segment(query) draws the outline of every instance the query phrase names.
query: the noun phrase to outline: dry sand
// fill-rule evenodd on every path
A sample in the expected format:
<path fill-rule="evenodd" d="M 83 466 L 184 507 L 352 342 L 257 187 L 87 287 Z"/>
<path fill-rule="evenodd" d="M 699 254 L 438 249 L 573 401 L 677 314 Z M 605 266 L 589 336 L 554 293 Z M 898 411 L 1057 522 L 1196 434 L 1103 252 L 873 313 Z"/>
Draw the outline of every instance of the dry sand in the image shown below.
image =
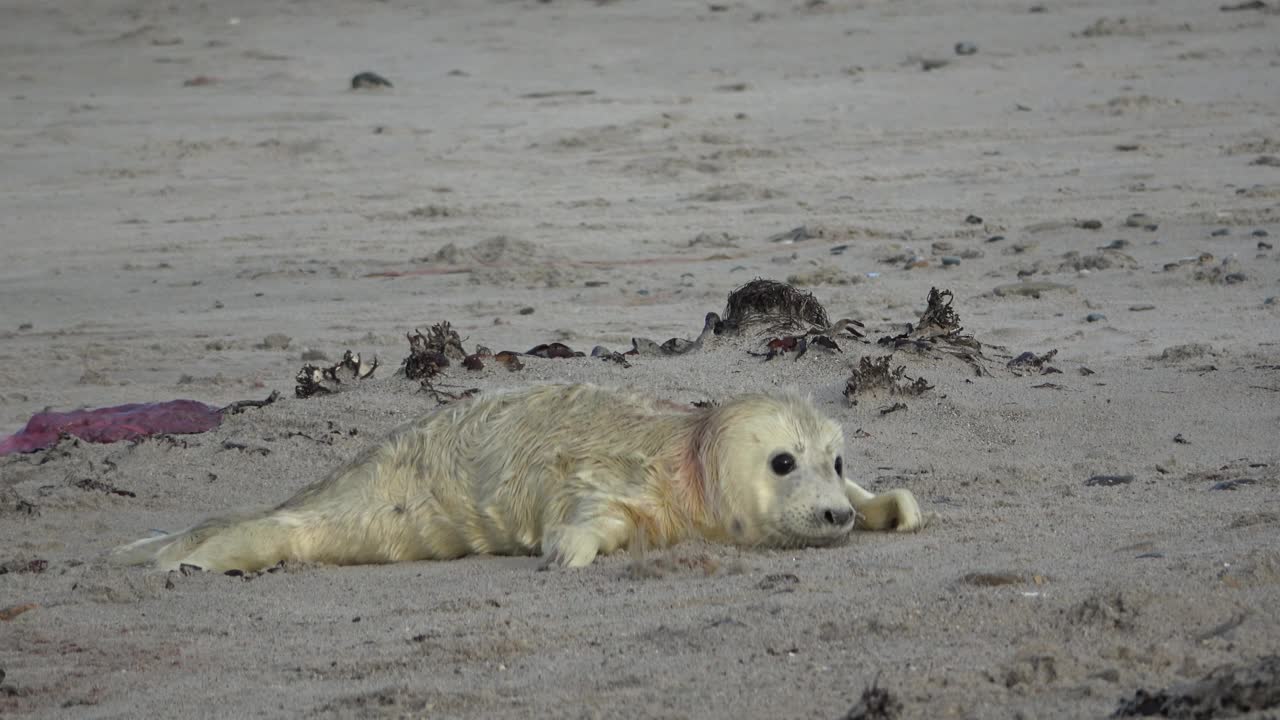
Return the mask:
<path fill-rule="evenodd" d="M 0 625 L 2 716 L 843 717 L 877 678 L 907 717 L 1101 717 L 1136 693 L 1194 680 L 1224 662 L 1249 662 L 1280 647 L 1280 307 L 1280 255 L 1263 244 L 1280 240 L 1280 15 L 1267 10 L 1220 11 L 1220 1 L 979 0 L 643 2 L 3 2 L 0 34 L 0 433 L 16 431 L 34 411 L 187 397 L 218 404 L 281 390 L 287 397 L 203 435 L 98 447 L 76 442 L 0 462 L 0 607 L 39 605 Z M 688 402 L 774 386 L 800 387 L 846 426 L 852 476 L 874 488 L 909 487 L 935 520 L 919 535 L 856 533 L 845 546 L 785 553 L 687 545 L 646 558 L 606 557 L 584 571 L 536 572 L 536 558 L 485 558 L 379 567 L 296 567 L 251 579 L 107 569 L 99 557 L 110 546 L 231 508 L 277 502 L 435 400 L 395 373 L 409 330 L 449 319 L 472 344 L 519 351 L 549 340 L 626 350 L 632 337 L 693 337 L 731 289 L 756 276 L 804 280 L 834 316 L 862 319 L 872 341 L 916 320 L 931 285 L 952 289 L 964 327 L 994 349 L 988 377 L 951 358 L 894 357 L 936 388 L 886 416 L 877 397 L 850 408 L 841 394 L 852 363 L 886 348 L 844 341 L 844 351 L 764 362 L 729 342 L 684 357 L 634 357 L 630 368 L 594 359 L 526 360 L 524 371 L 449 369 L 444 382 L 490 391 L 541 382 L 594 381 Z M 307 349 L 338 359 L 346 348 L 385 362 L 373 379 L 338 395 L 295 400 L 291 382 Z M 1017 375 L 1004 366 L 1014 354 L 1055 350 L 1056 375 Z M 1020 276 L 1069 286 L 1034 297 L 992 293 Z M 349 77 L 366 69 L 386 75 L 394 89 L 349 91 Z M 817 236 L 784 245 L 768 238 L 801 225 Z M 1132 475 L 1127 485 L 1086 486 L 1098 474 Z M 1121 238 L 1124 256 L 1097 250 Z"/>

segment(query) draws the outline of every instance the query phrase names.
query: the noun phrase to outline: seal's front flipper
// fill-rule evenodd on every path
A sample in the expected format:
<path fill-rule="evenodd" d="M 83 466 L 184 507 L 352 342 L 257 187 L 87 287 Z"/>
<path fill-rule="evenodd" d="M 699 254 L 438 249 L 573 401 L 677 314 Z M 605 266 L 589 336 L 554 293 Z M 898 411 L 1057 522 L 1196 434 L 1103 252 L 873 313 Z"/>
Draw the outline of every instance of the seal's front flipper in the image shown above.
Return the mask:
<path fill-rule="evenodd" d="M 869 492 L 846 478 L 846 495 L 858 514 L 857 527 L 872 530 L 893 530 L 901 532 L 916 531 L 924 526 L 924 518 L 914 497 L 910 491 L 903 489 L 891 490 L 877 495 Z"/>
<path fill-rule="evenodd" d="M 575 511 L 570 514 L 571 520 L 568 524 L 549 525 L 544 533 L 542 548 L 547 565 L 555 564 L 565 567 L 584 567 L 591 564 L 597 555 L 609 554 L 618 549 L 631 546 L 640 531 L 636 521 L 645 519 L 624 503 L 618 502 L 606 496 L 582 499 L 577 502 Z"/>
<path fill-rule="evenodd" d="M 567 526 L 551 532 L 544 546 L 544 569 L 556 565 L 569 568 L 585 567 L 591 564 L 600 551 L 600 537 L 588 527 L 580 526 Z"/>

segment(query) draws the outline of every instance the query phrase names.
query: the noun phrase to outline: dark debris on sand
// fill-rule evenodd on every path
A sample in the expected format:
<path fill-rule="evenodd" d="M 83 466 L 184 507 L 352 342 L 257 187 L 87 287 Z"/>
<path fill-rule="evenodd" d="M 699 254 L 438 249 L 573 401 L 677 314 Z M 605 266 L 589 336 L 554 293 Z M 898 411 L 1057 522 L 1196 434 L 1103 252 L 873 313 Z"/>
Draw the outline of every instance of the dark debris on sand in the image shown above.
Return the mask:
<path fill-rule="evenodd" d="M 239 414 L 249 408 L 261 408 L 272 404 L 281 397 L 279 392 L 273 390 L 268 397 L 262 400 L 247 400 L 235 401 L 221 408 L 219 412 L 225 415 L 232 414 L 230 415 Z M 374 364 L 376 368 L 376 359 Z"/>
<path fill-rule="evenodd" d="M 1252 662 L 1222 666 L 1212 671 L 1200 680 L 1174 685 L 1158 691 L 1139 689 L 1131 699 L 1123 700 L 1113 717 L 1157 717 L 1193 720 L 1208 720 L 1231 717 L 1280 707 L 1280 655 L 1267 655 Z"/>
<path fill-rule="evenodd" d="M 843 352 L 833 337 L 863 339 L 862 323 L 851 319 L 842 319 L 832 325 L 826 310 L 813 294 L 799 290 L 790 284 L 761 278 L 757 278 L 732 291 L 729 295 L 723 317 L 715 312 L 705 314 L 703 328 L 697 339 L 671 338 L 660 344 L 650 339 L 638 337 L 632 339 L 632 348 L 625 355 L 658 356 L 681 355 L 701 350 L 708 339 L 714 335 L 735 336 L 757 332 L 764 340 L 767 352 L 753 354 L 769 360 L 792 351 L 797 360 L 813 345 L 836 352 Z"/>
<path fill-rule="evenodd" d="M 738 334 L 754 326 L 766 326 L 771 334 L 792 331 L 807 332 L 813 328 L 827 329 L 830 323 L 826 310 L 813 294 L 799 290 L 788 284 L 761 278 L 757 278 L 731 292 L 728 298 L 724 316 L 716 325 L 714 334 Z"/>
<path fill-rule="evenodd" d="M 925 354 L 936 353 L 956 357 L 968 363 L 979 376 L 990 375 L 983 363 L 989 359 L 983 354 L 984 345 L 969 334 L 964 333 L 958 316 L 952 307 L 953 293 L 949 290 L 939 290 L 935 287 L 930 289 L 926 309 L 914 326 L 909 324 L 905 332 L 895 336 L 886 336 L 879 339 L 878 344 L 897 350 L 911 350 Z"/>
<path fill-rule="evenodd" d="M 540 344 L 532 348 L 525 353 L 526 355 L 548 359 L 572 358 L 585 356 L 584 352 L 574 350 L 565 344 L 558 342 Z"/>
<path fill-rule="evenodd" d="M 331 366 L 322 368 L 309 364 L 303 366 L 295 376 L 295 396 L 302 399 L 318 394 L 327 394 L 336 392 L 344 382 L 353 382 L 366 379 L 372 376 L 379 364 L 376 358 L 370 363 L 364 362 L 359 354 L 346 351 L 341 361 Z"/>
<path fill-rule="evenodd" d="M 788 335 L 770 338 L 765 342 L 767 353 L 749 353 L 767 361 L 794 352 L 793 360 L 798 360 L 806 354 L 812 346 L 835 353 L 843 353 L 843 350 L 832 336 L 837 336 L 842 332 L 848 333 L 846 339 L 851 338 L 861 340 L 866 336 L 858 329 L 863 327 L 861 322 L 844 318 L 828 329 L 814 328 L 804 335 Z"/>
<path fill-rule="evenodd" d="M 432 377 L 453 362 L 462 362 L 468 355 L 463 347 L 461 338 L 448 321 L 443 321 L 432 326 L 426 335 L 415 329 L 414 333 L 406 335 L 410 345 L 410 354 L 402 363 L 406 378 L 413 380 L 423 380 Z"/>
<path fill-rule="evenodd" d="M 892 720 L 900 715 L 903 708 L 902 702 L 886 688 L 879 687 L 878 680 L 869 687 L 865 689 L 857 703 L 843 716 L 841 720 Z"/>
<path fill-rule="evenodd" d="M 1007 367 L 1017 375 L 1038 374 L 1052 374 L 1062 372 L 1048 363 L 1056 356 L 1058 350 L 1054 349 L 1040 355 L 1028 351 L 1020 354 L 1007 363 Z"/>
<path fill-rule="evenodd" d="M 480 388 L 469 388 L 461 389 L 457 392 L 453 392 L 449 389 L 457 386 L 444 386 L 435 384 L 430 376 L 421 380 L 421 390 L 431 395 L 440 406 L 450 402 L 469 399 L 480 393 Z"/>
<path fill-rule="evenodd" d="M 632 339 L 632 349 L 625 354 L 631 355 L 666 356 L 681 355 L 700 350 L 703 346 L 706 339 L 712 335 L 718 333 L 722 322 L 719 316 L 713 312 L 708 312 L 704 318 L 704 328 L 698 337 L 694 340 L 673 337 L 660 344 L 647 338 L 636 337 Z"/>
<path fill-rule="evenodd" d="M 905 366 L 891 367 L 892 354 L 874 358 L 865 356 L 860 359 L 859 367 L 853 370 L 846 383 L 844 394 L 850 405 L 857 405 L 861 396 L 869 394 L 886 394 L 890 396 L 917 396 L 933 388 L 924 378 L 912 378 L 905 375 Z"/>
<path fill-rule="evenodd" d="M 393 84 L 384 77 L 377 73 L 370 71 L 364 71 L 353 76 L 350 83 L 353 90 L 362 90 L 386 88 L 392 88 Z"/>

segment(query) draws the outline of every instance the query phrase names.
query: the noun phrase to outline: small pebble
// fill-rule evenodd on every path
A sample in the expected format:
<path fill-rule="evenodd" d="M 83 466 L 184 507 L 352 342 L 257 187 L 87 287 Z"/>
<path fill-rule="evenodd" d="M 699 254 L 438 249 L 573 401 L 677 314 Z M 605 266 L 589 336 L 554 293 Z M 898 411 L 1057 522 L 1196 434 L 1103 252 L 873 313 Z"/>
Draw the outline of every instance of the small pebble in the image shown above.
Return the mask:
<path fill-rule="evenodd" d="M 1246 274 L 1237 272 L 1227 274 L 1224 278 L 1224 282 L 1227 284 L 1235 284 L 1243 282 L 1247 279 Z"/>
<path fill-rule="evenodd" d="M 1147 311 L 1155 309 L 1154 305 L 1145 304 L 1141 305 L 1135 305 L 1128 308 L 1130 312 L 1138 312 Z"/>
<path fill-rule="evenodd" d="M 1133 213 L 1126 218 L 1125 225 L 1129 227 L 1144 227 L 1152 223 L 1150 216 L 1144 213 Z"/>
<path fill-rule="evenodd" d="M 23 322 L 18 327 L 19 330 L 30 330 L 35 326 L 29 322 Z"/>
<path fill-rule="evenodd" d="M 957 55 L 966 56 L 977 54 L 978 48 L 974 43 L 964 41 L 956 43 L 954 50 Z"/>
<path fill-rule="evenodd" d="M 991 236 L 991 237 L 987 238 L 986 242 L 991 243 L 995 242 L 999 242 L 1005 240 L 1005 237 L 1001 235 Z"/>
<path fill-rule="evenodd" d="M 1280 303 L 1276 296 L 1272 296 L 1265 298 L 1264 303 L 1265 306 L 1274 306 Z"/>
<path fill-rule="evenodd" d="M 535 308 L 527 306 L 519 309 L 518 312 L 521 315 L 531 315 L 535 313 Z"/>
<path fill-rule="evenodd" d="M 1086 316 L 1086 321 L 1092 323 L 1101 321 L 1106 319 L 1105 315 L 1101 313 L 1091 313 Z"/>
<path fill-rule="evenodd" d="M 1090 220 L 1085 220 L 1078 223 L 1078 228 L 1089 230 L 1098 230 L 1102 228 L 1102 221 L 1094 219 L 1088 219 Z"/>
<path fill-rule="evenodd" d="M 829 250 L 830 254 L 835 255 L 841 255 L 850 247 L 846 244 L 842 245 L 832 246 Z"/>
<path fill-rule="evenodd" d="M 947 255 L 941 257 L 941 261 L 943 266 L 957 266 L 961 264 L 961 258 L 955 256 L 951 256 Z"/>
<path fill-rule="evenodd" d="M 1211 232 L 1211 237 L 1222 237 L 1226 236 L 1230 234 L 1229 228 L 1219 228 Z"/>
<path fill-rule="evenodd" d="M 1159 227 L 1158 225 L 1153 223 L 1154 224 L 1148 224 L 1143 227 L 1144 230 L 1150 232 L 1155 232 Z"/>
<path fill-rule="evenodd" d="M 1101 249 L 1121 250 L 1129 245 L 1129 241 L 1122 239 L 1117 239 L 1112 241 Z"/>
<path fill-rule="evenodd" d="M 977 225 L 983 223 L 983 219 L 978 216 L 970 214 L 965 219 L 965 223 Z"/>
<path fill-rule="evenodd" d="M 1255 237 L 1267 237 L 1269 234 L 1267 230 L 1263 229 L 1256 229 L 1252 231 L 1251 235 Z"/>

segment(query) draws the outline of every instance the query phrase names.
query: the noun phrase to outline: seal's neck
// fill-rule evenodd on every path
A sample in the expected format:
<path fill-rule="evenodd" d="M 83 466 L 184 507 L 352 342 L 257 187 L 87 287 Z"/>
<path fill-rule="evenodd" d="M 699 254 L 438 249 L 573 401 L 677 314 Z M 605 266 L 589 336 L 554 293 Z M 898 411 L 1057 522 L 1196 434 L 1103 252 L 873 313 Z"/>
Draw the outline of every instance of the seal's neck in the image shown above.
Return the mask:
<path fill-rule="evenodd" d="M 681 441 L 673 444 L 673 455 L 665 459 L 670 472 L 663 474 L 670 480 L 658 489 L 658 503 L 665 521 L 660 523 L 673 532 L 666 545 L 691 537 L 701 537 L 719 541 L 724 533 L 720 520 L 714 511 L 716 487 L 714 478 L 708 476 L 705 453 L 707 425 L 710 410 L 700 410 L 682 419 L 677 434 Z"/>

